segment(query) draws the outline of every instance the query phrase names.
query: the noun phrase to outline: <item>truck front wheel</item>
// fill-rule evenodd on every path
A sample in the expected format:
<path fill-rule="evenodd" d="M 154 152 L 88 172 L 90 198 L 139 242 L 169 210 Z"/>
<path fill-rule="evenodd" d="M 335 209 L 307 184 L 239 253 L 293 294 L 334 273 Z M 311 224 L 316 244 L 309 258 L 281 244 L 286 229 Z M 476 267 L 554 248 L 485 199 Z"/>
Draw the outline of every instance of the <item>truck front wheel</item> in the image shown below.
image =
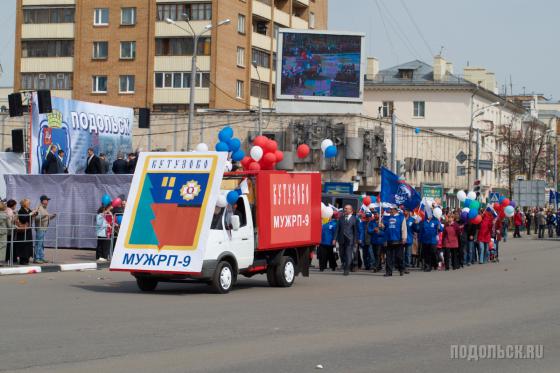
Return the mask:
<path fill-rule="evenodd" d="M 227 261 L 223 261 L 218 264 L 212 280 L 212 285 L 218 294 L 223 294 L 228 293 L 233 285 L 235 277 L 231 265 Z"/>
<path fill-rule="evenodd" d="M 156 279 L 145 277 L 137 277 L 136 279 L 139 289 L 144 292 L 149 292 L 154 291 L 158 284 L 158 280 Z"/>
<path fill-rule="evenodd" d="M 281 287 L 291 287 L 295 280 L 296 271 L 294 262 L 292 258 L 288 256 L 283 256 L 276 267 L 276 286 Z"/>
<path fill-rule="evenodd" d="M 275 266 L 269 265 L 267 268 L 267 278 L 268 282 L 271 287 L 277 287 L 278 285 L 276 279 L 276 271 L 277 267 Z"/>

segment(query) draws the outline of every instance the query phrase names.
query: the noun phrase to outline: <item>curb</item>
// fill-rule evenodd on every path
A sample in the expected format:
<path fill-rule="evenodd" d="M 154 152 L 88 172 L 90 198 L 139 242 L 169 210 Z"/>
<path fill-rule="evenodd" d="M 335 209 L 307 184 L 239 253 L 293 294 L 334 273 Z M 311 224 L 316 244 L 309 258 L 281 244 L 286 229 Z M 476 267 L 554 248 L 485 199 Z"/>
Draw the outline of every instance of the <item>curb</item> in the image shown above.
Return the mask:
<path fill-rule="evenodd" d="M 90 262 L 86 263 L 80 263 L 66 264 L 54 265 L 34 266 L 14 267 L 10 267 L 0 268 L 0 276 L 11 275 L 20 275 L 42 273 L 65 272 L 72 271 L 99 270 L 109 268 L 110 263 L 101 263 Z"/>

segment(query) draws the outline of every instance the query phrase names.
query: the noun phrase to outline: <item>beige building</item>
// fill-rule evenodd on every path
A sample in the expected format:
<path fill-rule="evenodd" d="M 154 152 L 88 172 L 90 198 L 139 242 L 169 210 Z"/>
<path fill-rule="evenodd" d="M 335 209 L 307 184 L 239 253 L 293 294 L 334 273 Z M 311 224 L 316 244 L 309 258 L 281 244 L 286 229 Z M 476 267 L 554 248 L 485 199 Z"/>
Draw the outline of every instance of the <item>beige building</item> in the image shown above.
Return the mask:
<path fill-rule="evenodd" d="M 156 111 L 182 111 L 187 109 L 189 100 L 191 60 L 194 42 L 184 15 L 189 17 L 191 25 L 197 34 L 202 33 L 208 25 L 214 26 L 201 36 L 196 47 L 198 57 L 195 102 L 197 107 L 245 109 L 257 106 L 259 93 L 263 99 L 263 107 L 273 107 L 274 93 L 277 30 L 282 27 L 327 29 L 327 0 L 50 0 L 17 0 L 14 86 L 15 90 L 51 89 L 54 96 L 113 105 L 135 107 L 148 107 Z M 217 27 L 219 21 L 229 19 L 232 23 Z M 167 23 L 168 18 L 176 24 Z"/>

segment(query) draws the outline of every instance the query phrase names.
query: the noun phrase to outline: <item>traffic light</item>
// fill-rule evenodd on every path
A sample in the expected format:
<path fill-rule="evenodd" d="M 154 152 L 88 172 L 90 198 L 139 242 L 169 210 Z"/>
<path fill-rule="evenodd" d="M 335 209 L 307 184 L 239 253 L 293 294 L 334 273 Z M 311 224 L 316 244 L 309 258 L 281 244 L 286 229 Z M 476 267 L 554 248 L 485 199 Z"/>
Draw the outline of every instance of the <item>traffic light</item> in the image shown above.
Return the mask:
<path fill-rule="evenodd" d="M 476 192 L 478 198 L 480 196 L 481 186 L 481 181 L 479 180 L 475 180 L 474 183 L 474 189 L 473 187 L 474 192 Z"/>

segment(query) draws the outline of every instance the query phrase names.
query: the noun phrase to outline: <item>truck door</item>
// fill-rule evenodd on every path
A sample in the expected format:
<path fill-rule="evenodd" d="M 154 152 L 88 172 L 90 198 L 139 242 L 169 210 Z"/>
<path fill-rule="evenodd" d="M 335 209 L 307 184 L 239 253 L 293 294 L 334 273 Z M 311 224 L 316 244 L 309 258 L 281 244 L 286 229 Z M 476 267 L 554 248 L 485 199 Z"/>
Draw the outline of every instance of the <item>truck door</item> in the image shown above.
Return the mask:
<path fill-rule="evenodd" d="M 240 222 L 240 227 L 238 231 L 230 230 L 231 240 L 230 250 L 236 255 L 239 268 L 246 268 L 252 264 L 254 259 L 254 229 L 250 206 L 246 197 L 247 196 L 241 196 L 233 207 L 230 213 L 239 216 Z M 228 221 L 228 217 L 226 213 L 226 222 Z"/>

